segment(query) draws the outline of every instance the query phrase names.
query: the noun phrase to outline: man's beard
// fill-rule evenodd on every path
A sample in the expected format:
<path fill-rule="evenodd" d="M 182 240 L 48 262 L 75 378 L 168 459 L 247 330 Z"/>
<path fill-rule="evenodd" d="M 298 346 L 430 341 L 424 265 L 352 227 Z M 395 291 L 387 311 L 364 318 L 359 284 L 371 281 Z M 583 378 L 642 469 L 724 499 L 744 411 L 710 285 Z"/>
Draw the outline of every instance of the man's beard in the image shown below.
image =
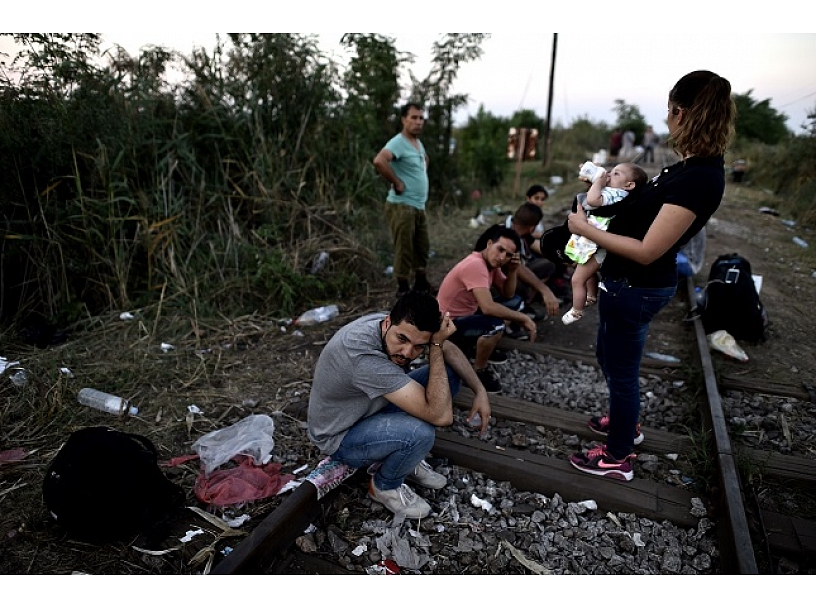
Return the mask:
<path fill-rule="evenodd" d="M 389 360 L 407 371 L 408 367 L 410 366 L 411 360 L 410 360 L 399 355 L 395 356 L 389 352 L 387 347 L 386 340 L 387 333 L 391 326 L 389 325 L 384 334 L 381 338 L 381 344 L 382 350 L 386 355 L 389 359 Z M 404 361 L 404 364 L 399 361 Z"/>

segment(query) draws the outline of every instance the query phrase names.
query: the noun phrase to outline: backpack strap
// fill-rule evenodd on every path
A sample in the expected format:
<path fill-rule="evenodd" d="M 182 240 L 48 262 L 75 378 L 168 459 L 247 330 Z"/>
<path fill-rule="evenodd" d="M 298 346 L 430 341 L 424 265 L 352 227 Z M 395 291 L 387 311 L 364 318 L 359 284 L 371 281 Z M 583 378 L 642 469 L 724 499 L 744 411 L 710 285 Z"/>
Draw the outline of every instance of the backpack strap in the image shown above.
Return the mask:
<path fill-rule="evenodd" d="M 152 441 L 146 437 L 135 433 L 127 432 L 119 432 L 122 434 L 138 442 L 146 450 L 152 455 L 154 459 L 158 460 L 158 453 L 156 448 Z"/>
<path fill-rule="evenodd" d="M 618 202 L 608 205 L 595 208 L 590 213 L 593 215 L 599 217 L 611 217 L 617 215 L 624 209 L 636 203 L 640 195 L 645 189 L 646 185 L 641 185 L 630 191 L 628 195 Z"/>

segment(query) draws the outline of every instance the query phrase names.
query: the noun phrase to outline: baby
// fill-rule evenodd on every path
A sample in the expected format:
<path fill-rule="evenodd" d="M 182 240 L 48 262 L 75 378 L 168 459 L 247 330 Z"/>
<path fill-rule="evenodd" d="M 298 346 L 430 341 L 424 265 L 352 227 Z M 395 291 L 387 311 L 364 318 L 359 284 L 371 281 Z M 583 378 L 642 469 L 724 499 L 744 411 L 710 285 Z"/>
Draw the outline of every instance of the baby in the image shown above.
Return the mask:
<path fill-rule="evenodd" d="M 581 167 L 580 176 L 585 180 L 591 180 L 591 186 L 581 206 L 589 213 L 588 220 L 594 226 L 602 230 L 608 227 L 611 217 L 600 217 L 592 215 L 591 211 L 595 208 L 619 202 L 636 188 L 646 183 L 648 179 L 646 172 L 640 167 L 632 163 L 619 163 L 609 172 L 588 162 Z M 564 251 L 567 256 L 577 264 L 571 279 L 573 298 L 572 308 L 562 316 L 562 322 L 568 325 L 580 320 L 583 315 L 584 308 L 597 303 L 598 278 L 597 274 L 605 256 L 605 250 L 598 248 L 594 242 L 585 237 L 573 234 L 570 238 Z"/>

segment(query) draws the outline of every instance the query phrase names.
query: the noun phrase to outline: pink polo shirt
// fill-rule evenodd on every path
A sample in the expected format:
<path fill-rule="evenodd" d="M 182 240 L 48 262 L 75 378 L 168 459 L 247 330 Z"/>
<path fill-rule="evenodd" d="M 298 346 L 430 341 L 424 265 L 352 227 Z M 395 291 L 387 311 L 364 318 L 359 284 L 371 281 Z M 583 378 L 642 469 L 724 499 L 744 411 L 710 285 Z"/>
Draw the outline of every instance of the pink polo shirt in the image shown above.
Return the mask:
<path fill-rule="evenodd" d="M 471 315 L 477 311 L 478 304 L 472 290 L 481 287 L 489 289 L 493 285 L 501 289 L 506 278 L 501 269 L 490 269 L 484 259 L 481 252 L 474 251 L 455 266 L 445 277 L 439 289 L 437 297 L 441 313 L 448 312 L 452 318 Z"/>

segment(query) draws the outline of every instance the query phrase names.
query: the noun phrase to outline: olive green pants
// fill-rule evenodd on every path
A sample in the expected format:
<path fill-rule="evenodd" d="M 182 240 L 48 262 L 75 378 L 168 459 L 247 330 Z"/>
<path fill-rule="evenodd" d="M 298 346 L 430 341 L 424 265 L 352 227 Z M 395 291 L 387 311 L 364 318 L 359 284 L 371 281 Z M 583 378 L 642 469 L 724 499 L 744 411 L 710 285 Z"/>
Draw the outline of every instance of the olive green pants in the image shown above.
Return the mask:
<path fill-rule="evenodd" d="M 425 272 L 428 262 L 430 245 L 427 221 L 425 211 L 403 204 L 386 203 L 385 208 L 386 217 L 391 233 L 394 250 L 394 276 L 398 279 L 408 279 L 412 270 Z"/>

